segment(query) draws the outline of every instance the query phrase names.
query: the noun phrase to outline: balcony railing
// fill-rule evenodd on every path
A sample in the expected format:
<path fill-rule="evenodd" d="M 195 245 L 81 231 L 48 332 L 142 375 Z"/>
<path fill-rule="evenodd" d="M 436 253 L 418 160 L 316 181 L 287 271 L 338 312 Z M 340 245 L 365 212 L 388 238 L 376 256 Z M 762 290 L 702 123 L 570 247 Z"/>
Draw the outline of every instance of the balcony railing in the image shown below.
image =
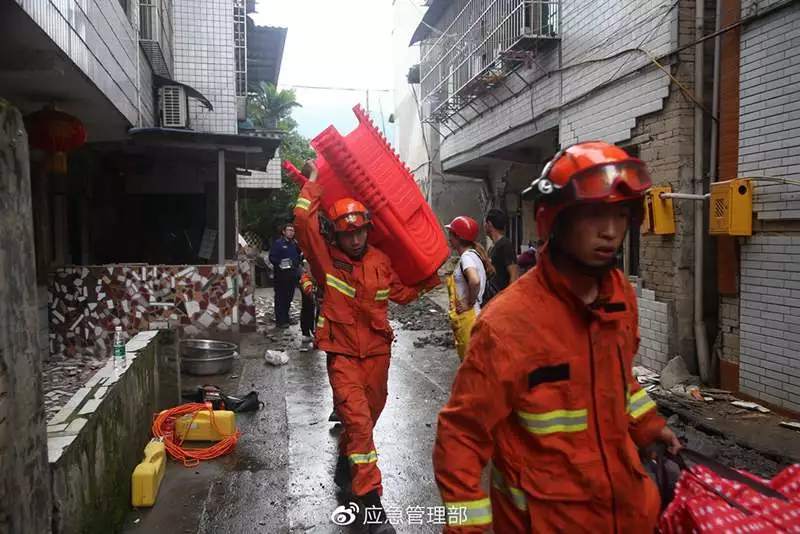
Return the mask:
<path fill-rule="evenodd" d="M 512 71 L 520 65 L 519 54 L 512 54 L 521 51 L 535 53 L 539 43 L 558 39 L 560 31 L 560 0 L 468 0 L 460 3 L 463 7 L 452 16 L 446 29 L 440 25 L 441 34 L 430 39 L 422 45 L 421 78 L 422 93 L 431 110 L 429 119 L 437 121 L 445 120 L 499 83 Z"/>

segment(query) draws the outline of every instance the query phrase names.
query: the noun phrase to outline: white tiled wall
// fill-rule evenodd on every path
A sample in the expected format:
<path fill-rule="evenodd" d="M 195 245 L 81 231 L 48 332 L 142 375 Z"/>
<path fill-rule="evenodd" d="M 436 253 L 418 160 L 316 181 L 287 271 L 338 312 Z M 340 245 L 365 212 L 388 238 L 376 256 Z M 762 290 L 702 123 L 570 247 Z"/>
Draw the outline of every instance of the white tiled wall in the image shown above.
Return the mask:
<path fill-rule="evenodd" d="M 203 93 L 213 103 L 214 111 L 209 111 L 190 98 L 190 120 L 192 129 L 206 132 L 235 134 L 237 130 L 237 119 L 234 65 L 233 0 L 174 0 L 175 25 L 175 49 L 174 54 L 176 78 Z"/>
<path fill-rule="evenodd" d="M 740 310 L 740 389 L 744 392 L 771 403 L 800 413 L 800 236 L 755 234 L 742 247 Z"/>
<path fill-rule="evenodd" d="M 796 59 L 800 48 L 800 4 L 795 4 L 745 26 L 741 38 L 740 81 L 740 114 L 739 175 L 744 176 L 765 176 L 800 180 L 800 62 Z M 800 220 L 800 187 L 761 181 L 755 187 L 754 210 L 760 220 Z"/>
<path fill-rule="evenodd" d="M 637 357 L 637 363 L 652 370 L 659 371 L 667 364 L 672 355 L 669 340 L 670 327 L 669 322 L 671 315 L 668 303 L 657 301 L 653 290 L 643 289 L 637 299 L 639 312 L 640 345 Z"/>

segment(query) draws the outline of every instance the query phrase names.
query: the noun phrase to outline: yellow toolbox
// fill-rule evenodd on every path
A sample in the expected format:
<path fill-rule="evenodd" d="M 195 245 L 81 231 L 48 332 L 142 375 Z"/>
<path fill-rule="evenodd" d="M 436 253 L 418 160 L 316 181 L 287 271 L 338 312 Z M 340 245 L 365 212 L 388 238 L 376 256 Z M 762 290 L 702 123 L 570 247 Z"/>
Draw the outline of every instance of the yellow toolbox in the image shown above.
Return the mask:
<path fill-rule="evenodd" d="M 150 507 L 154 505 L 165 470 L 166 459 L 164 442 L 154 439 L 149 442 L 145 448 L 143 461 L 137 465 L 133 472 L 132 479 L 132 505 L 135 507 Z"/>
<path fill-rule="evenodd" d="M 236 427 L 235 412 L 224 410 L 214 410 L 213 412 L 216 428 L 212 425 L 209 411 L 202 411 L 178 417 L 175 422 L 175 436 L 177 440 L 190 441 L 219 441 L 232 435 L 237 431 Z"/>

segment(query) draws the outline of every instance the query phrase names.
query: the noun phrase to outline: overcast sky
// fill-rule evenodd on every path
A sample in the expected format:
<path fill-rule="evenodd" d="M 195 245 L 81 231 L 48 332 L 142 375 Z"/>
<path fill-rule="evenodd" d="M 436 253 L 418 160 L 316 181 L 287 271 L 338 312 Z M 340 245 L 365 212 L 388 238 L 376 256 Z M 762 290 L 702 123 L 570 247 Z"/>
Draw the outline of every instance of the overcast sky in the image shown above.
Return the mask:
<path fill-rule="evenodd" d="M 297 99 L 304 106 L 295 110 L 293 114 L 303 135 L 312 138 L 332 123 L 344 135 L 357 125 L 350 108 L 359 103 L 366 107 L 366 90 L 370 89 L 369 111 L 378 126 L 385 122 L 388 137 L 392 140 L 392 130 L 387 118 L 392 113 L 393 101 L 391 93 L 384 91 L 391 89 L 393 80 L 392 57 L 392 0 L 258 0 L 258 13 L 252 15 L 256 24 L 288 27 L 288 32 L 278 87 L 317 86 L 358 89 L 358 91 L 309 89 L 296 87 Z"/>

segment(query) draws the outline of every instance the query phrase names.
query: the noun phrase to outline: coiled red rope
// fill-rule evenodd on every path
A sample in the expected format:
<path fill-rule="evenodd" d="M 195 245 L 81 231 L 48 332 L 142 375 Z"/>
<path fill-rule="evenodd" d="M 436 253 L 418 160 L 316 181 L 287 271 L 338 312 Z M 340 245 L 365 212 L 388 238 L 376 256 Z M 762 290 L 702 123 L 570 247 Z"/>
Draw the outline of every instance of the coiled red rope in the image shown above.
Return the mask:
<path fill-rule="evenodd" d="M 240 435 L 238 430 L 230 435 L 223 434 L 217 426 L 214 417 L 214 412 L 211 403 L 188 403 L 168 409 L 156 415 L 152 425 L 153 436 L 161 439 L 164 443 L 166 451 L 175 459 L 182 462 L 185 467 L 194 467 L 202 461 L 209 460 L 223 456 L 231 452 L 235 447 Z M 221 435 L 226 437 L 206 448 L 183 448 L 184 439 L 176 440 L 174 431 L 175 419 L 187 415 L 192 415 L 192 420 L 187 428 L 190 428 L 197 414 L 203 411 L 209 411 L 211 426 Z"/>

